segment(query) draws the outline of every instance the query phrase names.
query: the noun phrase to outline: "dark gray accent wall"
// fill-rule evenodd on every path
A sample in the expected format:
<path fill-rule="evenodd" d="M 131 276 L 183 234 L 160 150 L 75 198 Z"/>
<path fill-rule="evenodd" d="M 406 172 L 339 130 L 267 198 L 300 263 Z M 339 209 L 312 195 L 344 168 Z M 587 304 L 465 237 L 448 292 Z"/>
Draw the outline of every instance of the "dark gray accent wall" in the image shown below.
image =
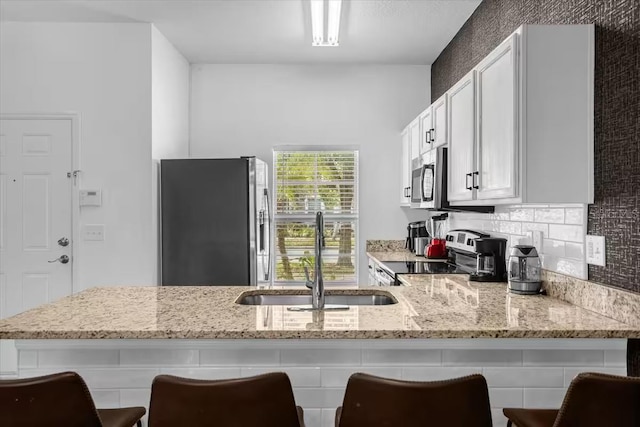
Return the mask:
<path fill-rule="evenodd" d="M 606 236 L 606 267 L 589 266 L 589 279 L 640 293 L 640 3 L 636 0 L 484 0 L 433 64 L 431 89 L 432 100 L 436 100 L 518 27 L 523 24 L 579 24 L 592 23 L 596 25 L 595 108 L 595 203 L 589 207 L 588 233 Z"/>

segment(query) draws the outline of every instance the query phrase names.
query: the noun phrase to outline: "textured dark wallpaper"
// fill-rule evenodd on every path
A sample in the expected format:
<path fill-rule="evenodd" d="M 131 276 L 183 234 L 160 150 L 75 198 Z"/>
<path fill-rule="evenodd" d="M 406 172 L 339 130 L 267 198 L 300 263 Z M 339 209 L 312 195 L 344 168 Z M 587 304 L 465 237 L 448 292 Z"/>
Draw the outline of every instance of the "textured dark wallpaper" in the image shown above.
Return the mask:
<path fill-rule="evenodd" d="M 589 234 L 606 235 L 606 267 L 589 267 L 589 280 L 640 292 L 640 0 L 484 0 L 432 66 L 432 100 L 436 100 L 521 24 L 575 24 L 594 23 L 596 28 L 595 113 L 595 204 L 589 207 L 588 224 Z"/>

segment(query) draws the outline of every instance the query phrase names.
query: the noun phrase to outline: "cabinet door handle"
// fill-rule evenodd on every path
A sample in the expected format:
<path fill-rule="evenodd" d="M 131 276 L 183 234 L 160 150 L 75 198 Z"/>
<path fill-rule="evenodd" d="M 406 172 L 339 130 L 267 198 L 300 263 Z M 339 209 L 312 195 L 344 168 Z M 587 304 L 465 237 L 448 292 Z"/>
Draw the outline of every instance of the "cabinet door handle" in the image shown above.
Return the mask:
<path fill-rule="evenodd" d="M 425 142 L 426 144 L 430 144 L 431 142 L 431 130 L 427 131 L 426 130 L 425 137 Z"/>
<path fill-rule="evenodd" d="M 430 131 L 430 138 L 431 136 L 430 142 L 435 142 L 435 130 L 433 127 Z"/>
<path fill-rule="evenodd" d="M 467 173 L 465 179 L 465 188 L 468 190 L 472 190 L 472 186 L 470 185 L 469 184 L 469 178 L 473 177 L 472 176 L 472 173 Z"/>
<path fill-rule="evenodd" d="M 473 171 L 473 175 L 472 184 L 474 189 L 479 189 L 478 183 L 477 182 L 476 178 L 477 176 L 479 180 L 479 172 L 478 171 L 474 172 Z"/>

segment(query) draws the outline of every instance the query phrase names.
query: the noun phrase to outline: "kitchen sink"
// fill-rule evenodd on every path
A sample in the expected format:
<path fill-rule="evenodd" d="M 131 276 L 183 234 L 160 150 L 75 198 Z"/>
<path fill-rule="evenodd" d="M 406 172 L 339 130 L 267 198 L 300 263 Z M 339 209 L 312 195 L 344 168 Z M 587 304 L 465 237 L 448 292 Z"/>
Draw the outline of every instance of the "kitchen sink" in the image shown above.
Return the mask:
<path fill-rule="evenodd" d="M 274 291 L 262 292 L 250 291 L 240 295 L 236 301 L 237 304 L 246 305 L 277 305 L 288 306 L 311 305 L 311 294 L 295 294 L 285 291 L 281 293 L 274 293 Z M 329 306 L 331 305 L 350 306 L 363 306 L 386 305 L 396 304 L 398 302 L 393 295 L 384 291 L 379 291 L 375 292 L 365 291 L 360 292 L 355 291 L 351 294 L 336 294 L 329 291 L 325 294 L 325 304 Z"/>

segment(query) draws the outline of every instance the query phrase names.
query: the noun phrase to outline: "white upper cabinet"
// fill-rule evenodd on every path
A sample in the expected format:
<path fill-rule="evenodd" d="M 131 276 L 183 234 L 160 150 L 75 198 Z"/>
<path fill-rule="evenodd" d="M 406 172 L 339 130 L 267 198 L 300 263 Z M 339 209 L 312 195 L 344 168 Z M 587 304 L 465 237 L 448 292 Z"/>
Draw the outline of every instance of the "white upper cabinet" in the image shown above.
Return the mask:
<path fill-rule="evenodd" d="M 448 132 L 447 125 L 447 103 L 448 95 L 444 94 L 431 106 L 432 116 L 432 124 L 433 124 L 430 136 L 432 148 L 438 147 L 446 144 Z"/>
<path fill-rule="evenodd" d="M 411 162 L 409 129 L 405 128 L 401 135 L 401 182 L 400 205 L 403 206 L 410 206 L 410 197 L 411 175 Z"/>
<path fill-rule="evenodd" d="M 420 121 L 419 117 L 411 122 L 409 126 L 410 148 L 410 158 L 414 159 L 419 157 L 421 153 L 420 146 L 421 137 L 420 136 Z"/>
<path fill-rule="evenodd" d="M 524 203 L 593 203 L 594 45 L 594 25 L 523 25 L 475 67 L 475 112 L 471 114 L 470 101 L 474 77 L 468 75 L 448 91 L 449 190 L 448 199 L 452 206 L 477 205 L 490 205 Z M 470 116 L 474 115 L 476 125 L 473 134 L 468 129 L 473 120 Z"/>
<path fill-rule="evenodd" d="M 472 200 L 475 194 L 472 188 L 472 175 L 475 170 L 475 105 L 475 71 L 472 71 L 460 81 L 449 91 L 448 126 L 449 141 L 448 178 L 448 201 L 465 201 Z"/>
<path fill-rule="evenodd" d="M 477 66 L 477 98 L 478 112 L 477 168 L 473 172 L 473 186 L 477 191 L 477 199 L 494 199 L 511 198 L 517 196 L 517 125 L 516 109 L 517 93 L 517 35 L 513 34 Z"/>
<path fill-rule="evenodd" d="M 424 154 L 432 148 L 432 140 L 431 136 L 433 132 L 432 120 L 433 116 L 431 107 L 428 107 L 419 117 L 420 125 L 421 129 L 420 136 L 420 154 Z"/>

